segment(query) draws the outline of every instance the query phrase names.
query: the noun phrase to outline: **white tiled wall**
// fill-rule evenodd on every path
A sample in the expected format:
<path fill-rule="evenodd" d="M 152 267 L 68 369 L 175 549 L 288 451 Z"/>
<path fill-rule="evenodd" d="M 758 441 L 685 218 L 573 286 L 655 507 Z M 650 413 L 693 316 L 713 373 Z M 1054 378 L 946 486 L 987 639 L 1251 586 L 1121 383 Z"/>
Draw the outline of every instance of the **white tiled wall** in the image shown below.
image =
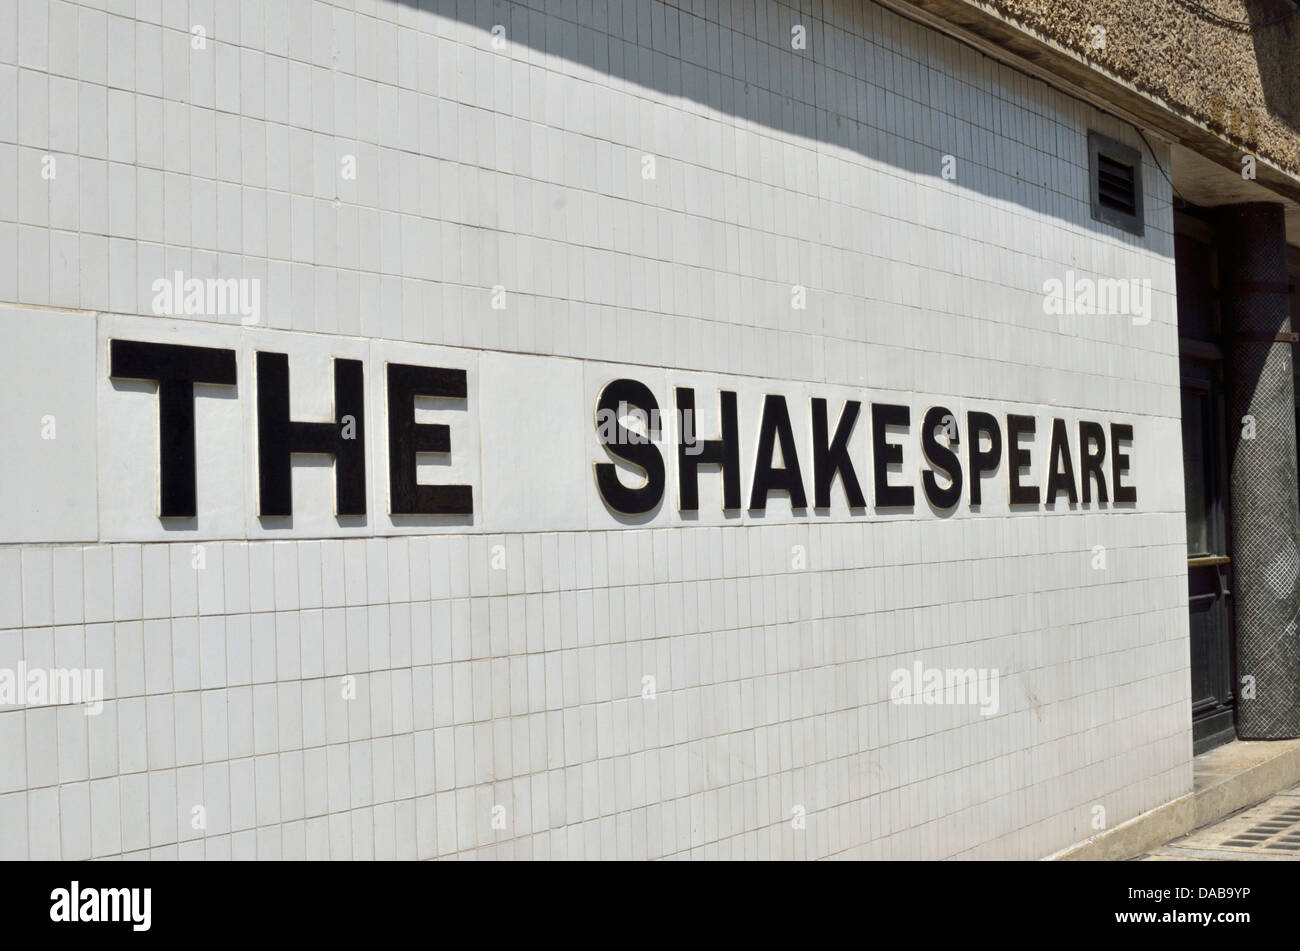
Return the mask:
<path fill-rule="evenodd" d="M 1190 712 L 1174 287 L 1168 186 L 1145 149 L 1146 235 L 1137 239 L 1089 219 L 1087 129 L 1141 145 L 1132 128 L 870 3 L 475 3 L 19 0 L 0 9 L 0 666 L 102 668 L 109 702 L 96 718 L 75 707 L 0 708 L 0 857 L 1040 857 L 1110 826 L 1190 790 Z M 762 394 L 892 402 L 1037 415 L 1039 480 L 1051 416 L 1132 423 L 1134 508 L 1009 511 L 999 486 L 979 511 L 793 515 L 775 498 L 766 516 L 721 517 L 715 478 L 701 478 L 701 518 L 687 522 L 670 505 L 642 525 L 623 525 L 598 500 L 589 466 L 604 458 L 589 424 L 597 388 L 616 374 L 644 380 L 667 407 L 672 385 L 694 385 L 708 435 L 719 387 L 738 391 L 744 446 L 752 446 Z M 294 418 L 328 415 L 331 355 L 366 359 L 372 513 L 360 526 L 332 518 L 329 469 L 295 466 L 293 525 L 264 526 L 254 512 L 252 352 L 264 345 L 290 353 Z M 476 513 L 467 525 L 396 525 L 382 512 L 386 477 L 378 381 L 384 359 L 466 368 L 471 386 L 465 408 L 445 414 L 458 455 L 430 478 L 474 484 Z M 240 384 L 198 394 L 199 520 L 170 528 L 156 518 L 155 399 L 149 386 L 107 379 L 106 340 L 121 335 L 237 349 Z M 261 320 L 152 316 L 153 280 L 175 273 L 261 280 Z M 1153 320 L 1045 316 L 1042 282 L 1066 273 L 1151 280 Z M 1001 671 L 1001 710 L 889 704 L 890 672 L 915 663 Z M 791 26 L 806 26 L 807 49 L 791 49 Z M 858 476 L 870 491 L 861 421 Z M 805 412 L 792 410 L 800 444 L 809 439 Z"/>

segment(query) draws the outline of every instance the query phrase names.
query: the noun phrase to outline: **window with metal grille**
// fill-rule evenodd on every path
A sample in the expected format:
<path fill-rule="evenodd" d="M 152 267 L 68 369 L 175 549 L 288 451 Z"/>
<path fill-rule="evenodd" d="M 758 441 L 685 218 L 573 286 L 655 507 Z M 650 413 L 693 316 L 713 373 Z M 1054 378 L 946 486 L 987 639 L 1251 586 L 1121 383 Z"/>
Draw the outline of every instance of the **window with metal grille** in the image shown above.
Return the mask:
<path fill-rule="evenodd" d="M 1088 137 L 1091 211 L 1094 219 L 1140 236 L 1144 233 L 1142 181 L 1141 176 L 1141 153 L 1136 149 L 1091 130 Z"/>

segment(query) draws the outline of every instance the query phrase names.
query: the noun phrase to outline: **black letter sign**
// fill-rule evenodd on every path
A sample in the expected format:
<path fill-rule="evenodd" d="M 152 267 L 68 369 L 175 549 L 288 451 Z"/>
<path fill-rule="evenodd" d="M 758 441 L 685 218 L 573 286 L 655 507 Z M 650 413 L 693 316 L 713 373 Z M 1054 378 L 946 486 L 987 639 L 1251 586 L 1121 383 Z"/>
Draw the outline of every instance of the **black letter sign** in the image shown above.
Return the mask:
<path fill-rule="evenodd" d="M 1096 422 L 1080 421 L 1079 427 L 1080 450 L 1082 466 L 1082 502 L 1089 503 L 1092 499 L 1091 488 L 1093 478 L 1097 481 L 1098 501 L 1104 503 L 1108 501 L 1107 484 L 1103 469 L 1106 452 L 1106 439 L 1103 427 Z"/>
<path fill-rule="evenodd" d="M 1037 504 L 1039 500 L 1039 488 L 1035 485 L 1023 485 L 1020 480 L 1022 469 L 1031 466 L 1031 450 L 1020 447 L 1019 440 L 1022 435 L 1034 436 L 1037 421 L 1032 416 L 1007 414 L 1007 441 L 1009 449 L 1008 475 L 1009 479 L 1009 500 L 1012 505 L 1025 504 Z"/>
<path fill-rule="evenodd" d="M 1065 423 L 1064 419 L 1056 418 L 1053 422 L 1053 429 L 1050 449 L 1049 472 L 1046 490 L 1046 502 L 1053 505 L 1063 485 L 1071 503 L 1077 502 L 1074 472 Z"/>
<path fill-rule="evenodd" d="M 955 507 L 961 498 L 963 477 L 960 460 L 954 448 L 960 444 L 955 417 L 946 407 L 938 406 L 930 409 L 925 415 L 921 432 L 923 452 L 931 467 L 922 474 L 923 487 L 928 500 L 935 508 L 943 510 Z M 934 471 L 936 467 L 943 472 L 951 484 L 946 488 L 940 487 Z M 936 435 L 936 430 L 943 428 L 946 432 L 948 426 L 952 427 L 948 444 L 941 442 Z"/>
<path fill-rule="evenodd" d="M 910 422 L 910 408 L 903 405 L 873 403 L 871 407 L 875 500 L 876 507 L 905 507 L 913 505 L 914 493 L 912 486 L 891 485 L 888 480 L 888 465 L 903 463 L 903 450 L 901 444 L 888 442 L 888 426 L 907 427 Z"/>
<path fill-rule="evenodd" d="M 765 510 L 768 493 L 773 490 L 782 490 L 788 493 L 792 509 L 805 509 L 807 504 L 790 418 L 784 396 L 768 394 L 765 398 L 763 414 L 760 423 L 757 454 L 749 507 L 753 510 Z M 779 441 L 784 468 L 777 468 L 772 465 L 773 445 Z"/>
<path fill-rule="evenodd" d="M 158 389 L 158 441 L 160 488 L 160 517 L 196 517 L 196 484 L 194 394 L 194 383 L 236 385 L 236 356 L 234 350 L 119 340 L 110 342 L 110 377 L 154 381 Z"/>
<path fill-rule="evenodd" d="M 1133 443 L 1133 427 L 1128 424 L 1112 423 L 1110 427 L 1112 450 L 1112 480 L 1114 488 L 1114 500 L 1118 503 L 1129 503 L 1136 502 L 1137 496 L 1136 487 L 1123 485 L 1121 481 L 1122 474 L 1129 471 L 1129 458 L 1127 452 L 1121 452 L 1120 442 Z"/>
<path fill-rule="evenodd" d="M 627 488 L 618 478 L 616 465 L 607 462 L 595 464 L 595 477 L 599 492 L 606 504 L 619 513 L 634 515 L 651 511 L 660 503 L 665 485 L 665 465 L 660 451 L 651 441 L 657 434 L 658 403 L 652 393 L 643 383 L 630 379 L 618 379 L 606 384 L 597 401 L 596 424 L 601 443 L 611 455 L 638 467 L 645 472 L 645 484 L 638 488 Z M 648 416 L 646 437 L 626 429 L 618 419 L 623 407 L 639 409 Z M 611 433 L 606 422 L 614 422 L 614 429 Z"/>
<path fill-rule="evenodd" d="M 997 418 L 990 414 L 971 410 L 968 414 L 969 460 L 971 469 L 970 496 L 970 505 L 975 506 L 981 505 L 981 478 L 984 473 L 994 471 L 1001 461 L 1002 447 L 1002 437 Z M 989 436 L 990 446 L 988 450 L 979 449 L 981 438 L 985 435 Z"/>
<path fill-rule="evenodd" d="M 389 441 L 389 493 L 390 515 L 457 515 L 472 514 L 472 487 L 468 485 L 427 485 L 417 483 L 417 453 L 450 453 L 450 431 L 447 425 L 416 423 L 414 413 L 416 396 L 461 399 L 467 397 L 467 376 L 464 370 L 389 363 L 386 368 Z"/>
<path fill-rule="evenodd" d="M 703 465 L 720 465 L 722 470 L 724 509 L 738 509 L 740 505 L 740 477 L 737 399 L 734 391 L 720 391 L 721 438 L 716 440 L 700 440 L 695 432 L 695 401 L 693 388 L 677 387 L 676 402 L 680 425 L 678 452 L 680 510 L 685 511 L 698 511 L 698 466 Z"/>
<path fill-rule="evenodd" d="M 860 401 L 846 400 L 833 439 L 828 443 L 827 401 L 821 397 L 811 400 L 812 412 L 814 484 L 814 504 L 816 508 L 830 508 L 830 490 L 837 472 L 841 474 L 849 508 L 863 508 L 866 504 L 848 450 L 848 442 L 861 407 Z"/>
<path fill-rule="evenodd" d="M 259 351 L 256 356 L 257 378 L 257 421 L 259 484 L 259 513 L 262 517 L 292 515 L 291 455 L 295 453 L 320 453 L 334 456 L 336 516 L 353 516 L 366 514 L 366 475 L 365 470 L 363 366 L 360 360 L 334 358 L 334 409 L 336 420 L 332 422 L 298 422 L 289 418 L 289 375 L 287 354 Z"/>

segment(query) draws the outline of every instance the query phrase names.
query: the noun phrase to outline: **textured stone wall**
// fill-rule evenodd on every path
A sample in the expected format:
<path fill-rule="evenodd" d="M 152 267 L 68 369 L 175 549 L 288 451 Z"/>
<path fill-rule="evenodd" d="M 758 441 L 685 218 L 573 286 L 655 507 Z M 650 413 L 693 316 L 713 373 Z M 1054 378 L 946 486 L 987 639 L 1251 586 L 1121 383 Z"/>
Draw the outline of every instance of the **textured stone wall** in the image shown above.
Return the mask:
<path fill-rule="evenodd" d="M 1170 108 L 1199 122 L 1300 177 L 1300 12 L 1269 24 L 1296 6 L 1291 0 L 1107 0 L 992 0 L 986 3 L 966 0 L 908 2 L 946 19 L 992 14 L 1083 57 L 1088 62 L 1167 104 Z M 1104 29 L 1104 45 L 1097 28 Z"/>

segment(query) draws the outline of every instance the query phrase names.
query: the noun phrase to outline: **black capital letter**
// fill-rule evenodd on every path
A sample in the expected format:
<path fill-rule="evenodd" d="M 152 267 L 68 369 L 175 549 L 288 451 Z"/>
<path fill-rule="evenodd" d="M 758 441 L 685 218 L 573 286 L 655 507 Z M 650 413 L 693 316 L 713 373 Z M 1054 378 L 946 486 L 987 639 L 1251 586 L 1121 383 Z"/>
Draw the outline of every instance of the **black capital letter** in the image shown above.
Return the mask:
<path fill-rule="evenodd" d="M 1063 484 L 1071 503 L 1078 502 L 1072 459 L 1064 420 L 1056 417 L 1053 421 L 1053 429 L 1050 449 L 1049 474 L 1046 490 L 1046 501 L 1050 504 L 1054 504 Z"/>
<path fill-rule="evenodd" d="M 610 455 L 640 468 L 645 474 L 645 484 L 637 488 L 628 488 L 618 479 L 616 464 L 607 462 L 595 463 L 595 477 L 598 489 L 604 502 L 616 512 L 633 515 L 649 512 L 659 505 L 665 488 L 665 468 L 662 454 L 651 440 L 659 436 L 658 423 L 659 407 L 653 393 L 640 381 L 625 378 L 612 381 L 601 390 L 596 409 L 596 426 L 599 440 Z M 645 436 L 627 429 L 620 421 L 623 406 L 643 410 L 647 418 L 647 432 Z M 612 434 L 607 424 L 612 420 L 614 425 Z"/>
<path fill-rule="evenodd" d="M 955 416 L 946 407 L 933 407 L 927 413 L 923 421 L 922 444 L 924 454 L 931 467 L 922 474 L 923 488 L 930 503 L 939 509 L 948 509 L 956 506 L 961 496 L 963 476 L 959 457 L 953 447 L 959 446 L 960 438 L 956 431 Z M 948 444 L 941 443 L 936 436 L 936 429 L 947 428 L 946 420 L 951 421 L 953 436 Z M 940 488 L 933 467 L 938 467 L 948 478 L 951 484 L 946 488 Z"/>
<path fill-rule="evenodd" d="M 1082 468 L 1082 501 L 1087 504 L 1092 500 L 1091 496 L 1092 478 L 1096 479 L 1098 490 L 1098 502 L 1103 503 L 1108 501 L 1107 483 L 1103 468 L 1106 452 L 1106 440 L 1104 428 L 1096 422 L 1080 421 L 1079 428 Z"/>
<path fill-rule="evenodd" d="M 362 361 L 336 358 L 333 362 L 335 422 L 299 422 L 290 419 L 288 356 L 282 353 L 258 352 L 256 356 L 257 382 L 257 421 L 260 517 L 292 515 L 291 455 L 297 453 L 319 453 L 333 456 L 337 516 L 353 516 L 366 514 L 366 484 L 364 428 L 364 389 Z"/>
<path fill-rule="evenodd" d="M 739 509 L 741 504 L 737 401 L 735 391 L 720 391 L 721 438 L 716 440 L 699 440 L 695 433 L 695 400 L 693 388 L 677 387 L 675 391 L 680 424 L 678 454 L 680 510 L 685 511 L 698 511 L 698 467 L 702 465 L 720 465 L 722 471 L 724 510 Z"/>
<path fill-rule="evenodd" d="M 1036 425 L 1035 417 L 1008 413 L 1007 420 L 1009 455 L 1009 499 L 1011 504 L 1037 504 L 1039 500 L 1039 491 L 1036 485 L 1023 486 L 1020 481 L 1021 469 L 1031 466 L 1031 450 L 1019 447 L 1019 440 L 1022 435 L 1034 436 Z"/>
<path fill-rule="evenodd" d="M 389 441 L 389 489 L 390 515 L 472 515 L 472 487 L 468 485 L 426 485 L 417 482 L 417 453 L 450 453 L 450 431 L 447 425 L 416 423 L 414 401 L 417 396 L 460 399 L 467 397 L 467 376 L 465 370 L 389 363 L 386 368 Z"/>
<path fill-rule="evenodd" d="M 827 443 L 828 424 L 826 399 L 813 398 L 812 405 L 814 483 L 814 504 L 816 508 L 828 508 L 830 504 L 830 489 L 838 472 L 841 476 L 849 508 L 863 508 L 866 504 L 848 450 L 848 442 L 861 407 L 858 401 L 846 401 L 840 416 L 833 439 Z"/>
<path fill-rule="evenodd" d="M 912 486 L 901 486 L 891 485 L 888 480 L 888 465 L 901 464 L 903 460 L 903 450 L 901 444 L 888 442 L 887 426 L 906 427 L 910 425 L 910 407 L 902 405 L 873 403 L 871 407 L 875 498 L 875 507 L 910 507 L 914 501 L 914 491 Z"/>
<path fill-rule="evenodd" d="M 1132 443 L 1133 435 L 1132 425 L 1112 423 L 1110 427 L 1112 450 L 1112 480 L 1114 487 L 1114 499 L 1116 503 L 1136 502 L 1137 496 L 1136 487 L 1123 485 L 1121 481 L 1121 474 L 1130 470 L 1128 452 L 1121 452 L 1119 444 L 1122 440 Z"/>
<path fill-rule="evenodd" d="M 757 454 L 749 508 L 753 510 L 765 510 L 768 491 L 783 490 L 788 493 L 792 510 L 807 508 L 806 496 L 786 401 L 783 396 L 768 394 L 765 398 L 758 439 Z M 774 442 L 779 441 L 784 468 L 772 467 Z"/>
<path fill-rule="evenodd" d="M 110 343 L 110 378 L 155 381 L 158 391 L 158 440 L 160 492 L 159 516 L 163 518 L 196 516 L 196 461 L 194 405 L 194 383 L 236 385 L 236 352 L 231 349 L 198 347 L 113 339 Z"/>
<path fill-rule="evenodd" d="M 981 478 L 984 473 L 994 471 L 1001 461 L 1002 449 L 1002 439 L 1000 426 L 996 417 L 987 413 L 971 410 L 968 414 L 968 431 L 970 440 L 969 459 L 971 470 L 970 495 L 970 505 L 975 506 L 981 505 Z M 982 437 L 988 435 L 991 447 L 986 451 L 979 448 Z"/>

